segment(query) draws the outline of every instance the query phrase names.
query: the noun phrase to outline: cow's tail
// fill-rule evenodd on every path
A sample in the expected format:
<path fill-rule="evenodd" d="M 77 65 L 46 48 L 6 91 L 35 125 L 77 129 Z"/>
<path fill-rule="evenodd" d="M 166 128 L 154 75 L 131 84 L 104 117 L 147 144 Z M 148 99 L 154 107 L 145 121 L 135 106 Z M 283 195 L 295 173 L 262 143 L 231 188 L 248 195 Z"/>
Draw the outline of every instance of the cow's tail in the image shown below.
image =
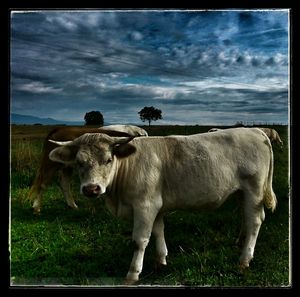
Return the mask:
<path fill-rule="evenodd" d="M 273 152 L 271 144 L 269 138 L 268 140 L 268 144 L 270 151 L 270 158 L 268 175 L 264 185 L 264 194 L 263 201 L 265 206 L 273 211 L 275 210 L 277 203 L 277 199 L 275 194 L 273 190 L 272 183 L 273 179 L 274 161 Z"/>
<path fill-rule="evenodd" d="M 36 196 L 40 194 L 41 190 L 48 184 L 53 174 L 53 169 L 54 165 L 48 163 L 53 163 L 49 160 L 48 156 L 50 151 L 55 147 L 57 147 L 53 144 L 49 143 L 48 139 L 52 136 L 52 134 L 56 132 L 57 128 L 55 128 L 49 133 L 44 141 L 42 152 L 41 162 L 31 187 L 28 196 L 29 200 L 34 200 Z"/>
<path fill-rule="evenodd" d="M 45 157 L 46 153 L 44 148 L 42 152 L 42 157 L 40 165 L 36 173 L 36 175 L 33 182 L 28 195 L 29 200 L 34 200 L 36 196 L 40 193 L 44 185 L 47 178 L 46 177 L 46 171 L 45 173 L 47 166 L 47 160 L 45 160 Z"/>
<path fill-rule="evenodd" d="M 280 137 L 278 132 L 276 132 L 276 138 L 278 143 L 279 143 L 282 149 L 283 146 L 283 142 L 281 138 Z"/>

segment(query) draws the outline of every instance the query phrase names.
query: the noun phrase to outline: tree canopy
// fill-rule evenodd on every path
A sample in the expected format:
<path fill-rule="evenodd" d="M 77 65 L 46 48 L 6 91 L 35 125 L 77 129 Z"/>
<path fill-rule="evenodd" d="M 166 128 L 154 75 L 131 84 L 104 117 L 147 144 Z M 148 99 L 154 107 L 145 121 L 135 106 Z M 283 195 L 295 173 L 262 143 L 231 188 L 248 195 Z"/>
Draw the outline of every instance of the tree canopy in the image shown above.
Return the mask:
<path fill-rule="evenodd" d="M 159 119 L 162 119 L 162 111 L 152 106 L 148 107 L 146 106 L 137 113 L 140 115 L 140 118 L 143 122 L 148 121 L 150 127 L 151 121 L 155 121 Z"/>
<path fill-rule="evenodd" d="M 84 119 L 86 123 L 86 125 L 96 125 L 103 126 L 104 122 L 104 120 L 103 116 L 100 111 L 90 111 L 85 114 Z"/>

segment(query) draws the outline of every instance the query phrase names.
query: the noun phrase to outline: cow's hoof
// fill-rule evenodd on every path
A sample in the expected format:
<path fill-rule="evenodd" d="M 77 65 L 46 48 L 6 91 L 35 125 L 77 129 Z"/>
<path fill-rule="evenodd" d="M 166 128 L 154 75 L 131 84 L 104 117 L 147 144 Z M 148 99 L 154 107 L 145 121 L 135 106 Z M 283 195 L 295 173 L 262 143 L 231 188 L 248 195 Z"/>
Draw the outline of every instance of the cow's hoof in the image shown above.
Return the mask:
<path fill-rule="evenodd" d="M 78 210 L 78 207 L 75 203 L 73 204 L 69 205 L 71 204 L 67 205 L 69 206 L 69 208 L 76 210 Z"/>
<path fill-rule="evenodd" d="M 165 269 L 167 265 L 166 263 L 162 263 L 157 261 L 155 261 L 155 267 L 154 267 L 156 272 L 160 272 L 164 270 Z"/>
<path fill-rule="evenodd" d="M 41 209 L 39 208 L 34 208 L 33 206 L 33 214 L 36 215 L 40 215 L 41 211 Z"/>
<path fill-rule="evenodd" d="M 247 261 L 242 261 L 244 262 L 240 262 L 238 267 L 239 273 L 243 274 L 249 266 L 249 262 Z"/>
<path fill-rule="evenodd" d="M 138 280 L 131 279 L 127 279 L 127 278 L 123 281 L 123 285 L 127 286 L 136 285 L 138 282 Z"/>

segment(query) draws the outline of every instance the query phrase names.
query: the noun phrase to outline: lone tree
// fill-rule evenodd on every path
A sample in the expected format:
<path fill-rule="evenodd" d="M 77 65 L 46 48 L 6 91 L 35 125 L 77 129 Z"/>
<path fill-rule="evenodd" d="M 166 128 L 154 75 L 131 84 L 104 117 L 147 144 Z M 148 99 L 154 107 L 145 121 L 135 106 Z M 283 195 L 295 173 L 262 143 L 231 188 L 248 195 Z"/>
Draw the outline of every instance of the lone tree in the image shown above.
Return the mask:
<path fill-rule="evenodd" d="M 84 119 L 86 123 L 86 125 L 96 125 L 103 126 L 104 120 L 103 115 L 98 111 L 90 111 L 85 114 Z"/>
<path fill-rule="evenodd" d="M 162 111 L 151 106 L 152 107 L 145 107 L 137 113 L 140 115 L 140 118 L 143 122 L 148 121 L 150 127 L 151 121 L 155 121 L 159 119 L 162 119 Z"/>

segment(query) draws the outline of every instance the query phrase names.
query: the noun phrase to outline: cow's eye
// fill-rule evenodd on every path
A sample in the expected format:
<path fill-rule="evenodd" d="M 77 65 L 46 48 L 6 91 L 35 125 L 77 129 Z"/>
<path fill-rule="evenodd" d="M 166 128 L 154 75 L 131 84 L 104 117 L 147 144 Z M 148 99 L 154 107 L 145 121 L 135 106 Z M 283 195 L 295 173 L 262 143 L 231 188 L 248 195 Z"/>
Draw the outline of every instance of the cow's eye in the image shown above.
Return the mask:
<path fill-rule="evenodd" d="M 81 160 L 77 160 L 77 166 L 79 167 L 83 167 L 85 163 L 85 162 Z"/>
<path fill-rule="evenodd" d="M 108 164 L 112 162 L 112 159 L 110 157 L 106 162 L 106 164 Z"/>

